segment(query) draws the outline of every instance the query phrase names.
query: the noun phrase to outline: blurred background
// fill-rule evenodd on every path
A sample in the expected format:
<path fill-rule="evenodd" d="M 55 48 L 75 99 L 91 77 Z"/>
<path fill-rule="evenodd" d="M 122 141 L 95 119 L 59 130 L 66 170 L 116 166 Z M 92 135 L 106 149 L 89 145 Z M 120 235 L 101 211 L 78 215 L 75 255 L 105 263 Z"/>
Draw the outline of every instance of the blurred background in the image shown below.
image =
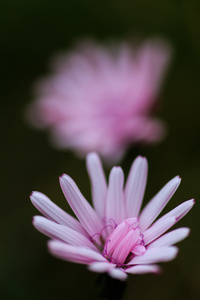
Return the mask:
<path fill-rule="evenodd" d="M 18 299 L 22 300 L 79 299 L 95 299 L 95 285 L 97 275 L 86 270 L 85 266 L 78 265 L 61 261 L 49 255 L 46 248 L 47 238 L 32 227 L 32 216 L 38 213 L 29 200 L 29 196 L 32 190 L 37 190 L 46 194 L 57 204 L 67 211 L 71 213 L 59 186 L 58 177 L 63 173 L 68 173 L 77 183 L 85 197 L 90 200 L 90 187 L 85 166 L 85 161 L 78 158 L 70 152 L 55 150 L 50 146 L 46 132 L 33 129 L 25 122 L 24 111 L 27 104 L 33 100 L 32 87 L 36 79 L 48 73 L 48 60 L 58 50 L 69 49 L 78 38 L 91 37 L 101 42 L 111 38 L 119 40 L 130 36 L 144 38 L 160 36 L 170 41 L 174 49 L 173 59 L 160 96 L 163 102 L 159 117 L 165 120 L 168 126 L 168 137 L 159 144 L 130 150 L 121 163 L 126 177 L 133 159 L 139 152 L 149 160 L 149 177 L 144 202 L 148 201 L 165 183 L 177 174 L 182 177 L 182 183 L 178 190 L 164 212 L 168 211 L 184 201 L 194 197 L 197 203 L 190 213 L 179 222 L 178 226 L 187 226 L 191 228 L 191 235 L 179 244 L 180 250 L 177 258 L 173 261 L 162 265 L 164 272 L 158 276 L 152 275 L 130 276 L 125 294 L 123 299 L 187 299 L 200 300 L 200 256 L 199 252 L 200 242 L 200 210 L 199 206 L 200 186 L 200 86 L 199 78 L 200 66 L 200 2 L 196 0 L 136 0 L 113 1 L 71 0 L 61 0 L 56 2 L 51 0 L 1 0 L 0 23 L 0 58 L 1 62 L 0 101 L 1 142 L 0 151 L 0 185 L 1 195 L 0 224 L 1 232 L 0 255 L 0 298 L 4 300 Z"/>

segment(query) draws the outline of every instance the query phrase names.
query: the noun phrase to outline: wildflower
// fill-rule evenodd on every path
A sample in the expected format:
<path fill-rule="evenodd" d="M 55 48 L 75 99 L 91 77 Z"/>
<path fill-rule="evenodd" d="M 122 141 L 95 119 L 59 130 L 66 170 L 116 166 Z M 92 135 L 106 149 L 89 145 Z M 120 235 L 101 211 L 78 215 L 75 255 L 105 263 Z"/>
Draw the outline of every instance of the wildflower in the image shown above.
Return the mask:
<path fill-rule="evenodd" d="M 170 55 L 169 46 L 159 40 L 153 40 L 145 43 L 136 49 L 125 43 L 105 48 L 91 42 L 82 43 L 75 51 L 58 56 L 52 63 L 52 74 L 37 83 L 35 91 L 35 100 L 28 110 L 27 118 L 35 127 L 48 129 L 53 144 L 59 148 L 67 148 L 75 151 L 78 155 L 83 156 L 90 152 L 96 151 L 107 161 L 115 162 L 121 159 L 129 146 L 138 143 L 149 143 L 159 141 L 165 135 L 165 126 L 162 121 L 154 118 L 153 113 L 157 104 L 159 90 Z"/>
<path fill-rule="evenodd" d="M 181 181 L 178 176 L 169 181 L 150 201 L 141 211 L 141 207 L 147 179 L 147 160 L 140 156 L 136 158 L 132 165 L 125 187 L 123 189 L 124 179 L 123 170 L 119 167 L 113 167 L 110 173 L 108 187 L 99 157 L 96 153 L 90 153 L 87 157 L 87 167 L 90 179 L 91 180 L 93 208 L 83 196 L 73 180 L 69 176 L 64 174 L 60 178 L 61 187 L 68 202 L 78 219 L 78 220 L 71 216 L 53 203 L 47 196 L 39 192 L 33 192 L 31 196 L 31 200 L 34 205 L 45 217 L 41 216 L 35 216 L 33 222 L 34 226 L 41 232 L 51 238 L 48 244 L 49 250 L 53 255 L 64 260 L 87 265 L 90 270 L 96 272 L 106 272 L 112 277 L 122 280 L 126 279 L 128 273 L 134 274 L 153 273 L 158 273 L 161 269 L 155 263 L 169 261 L 176 257 L 178 250 L 174 245 L 189 235 L 189 229 L 184 227 L 165 233 L 191 209 L 194 203 L 193 199 L 184 202 L 157 220 L 157 217 L 173 195 L 178 187 Z"/>

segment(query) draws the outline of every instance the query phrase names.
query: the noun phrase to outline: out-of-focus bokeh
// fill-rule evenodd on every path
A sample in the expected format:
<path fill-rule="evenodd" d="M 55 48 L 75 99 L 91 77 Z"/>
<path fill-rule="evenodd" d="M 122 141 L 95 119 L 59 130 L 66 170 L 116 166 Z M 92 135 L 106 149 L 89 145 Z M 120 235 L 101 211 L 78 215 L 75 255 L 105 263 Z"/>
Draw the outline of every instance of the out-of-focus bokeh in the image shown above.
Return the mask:
<path fill-rule="evenodd" d="M 130 276 L 123 300 L 140 298 L 141 299 L 189 299 L 196 300 L 200 299 L 200 287 L 199 283 L 200 271 L 200 233 L 199 205 L 200 197 L 200 95 L 199 73 L 200 69 L 200 17 L 199 19 L 200 3 L 194 0 L 162 0 L 136 1 L 128 0 L 122 1 L 62 0 L 58 2 L 50 0 L 16 0 L 2 0 L 0 15 L 0 59 L 1 63 L 0 100 L 1 141 L 0 154 L 0 182 L 1 198 L 0 221 L 1 233 L 0 256 L 0 298 L 7 300 L 18 299 L 22 300 L 71 299 L 95 299 L 95 286 L 97 275 L 88 271 L 82 266 L 61 261 L 49 255 L 46 248 L 47 238 L 35 230 L 31 224 L 32 216 L 38 213 L 29 200 L 29 195 L 33 189 L 43 192 L 64 209 L 71 213 L 59 187 L 58 176 L 67 172 L 77 183 L 86 198 L 90 199 L 90 188 L 85 167 L 85 161 L 78 158 L 68 151 L 61 151 L 51 148 L 45 132 L 34 129 L 27 125 L 24 116 L 24 109 L 29 102 L 33 100 L 32 85 L 38 77 L 48 74 L 48 60 L 56 51 L 70 49 L 75 41 L 84 37 L 91 37 L 102 42 L 111 38 L 118 40 L 133 37 L 146 39 L 155 36 L 166 38 L 173 46 L 174 50 L 172 63 L 161 94 L 162 105 L 159 117 L 164 119 L 168 125 L 168 136 L 161 144 L 130 149 L 121 164 L 127 176 L 131 162 L 138 153 L 146 156 L 149 162 L 149 172 L 148 183 L 144 203 L 148 200 L 169 180 L 177 174 L 183 178 L 181 185 L 164 211 L 167 211 L 184 201 L 194 197 L 197 201 L 191 212 L 176 225 L 191 227 L 191 235 L 179 244 L 180 253 L 174 261 L 162 264 L 164 272 L 158 276 L 152 275 Z"/>
<path fill-rule="evenodd" d="M 171 51 L 169 44 L 157 38 L 148 40 L 139 45 L 135 42 L 125 41 L 118 42 L 110 41 L 104 46 L 87 39 L 79 43 L 76 49 L 68 52 L 56 55 L 51 61 L 51 72 L 48 76 L 38 80 L 35 86 L 34 94 L 36 99 L 27 106 L 26 116 L 27 122 L 40 129 L 48 129 L 51 142 L 54 147 L 62 149 L 70 149 L 83 158 L 87 153 L 95 151 L 110 165 L 121 160 L 129 146 L 133 144 L 158 142 L 165 136 L 166 131 L 164 122 L 152 116 L 155 107 L 159 106 L 158 93 L 169 62 Z"/>

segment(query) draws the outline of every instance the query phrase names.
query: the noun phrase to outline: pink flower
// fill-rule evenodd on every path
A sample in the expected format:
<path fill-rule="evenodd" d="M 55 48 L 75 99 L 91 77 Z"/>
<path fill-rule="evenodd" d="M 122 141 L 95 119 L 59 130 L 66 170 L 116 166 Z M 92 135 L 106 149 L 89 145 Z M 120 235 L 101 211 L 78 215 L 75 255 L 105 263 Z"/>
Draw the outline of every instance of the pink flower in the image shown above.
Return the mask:
<path fill-rule="evenodd" d="M 116 161 L 120 159 L 131 144 L 155 142 L 163 138 L 166 129 L 163 122 L 153 117 L 152 112 L 157 104 L 158 93 L 169 58 L 169 47 L 159 40 L 145 42 L 137 49 L 125 43 L 111 47 L 104 48 L 91 42 L 83 43 L 73 52 L 58 56 L 52 63 L 52 75 L 38 82 L 36 86 L 36 100 L 30 107 L 28 111 L 28 120 L 36 127 L 49 129 L 53 144 L 60 148 L 68 148 L 73 150 L 81 156 L 93 151 L 97 152 L 107 161 Z"/>
<path fill-rule="evenodd" d="M 91 182 L 93 207 L 87 201 L 81 193 L 75 183 L 69 176 L 64 174 L 60 178 L 61 187 L 68 202 L 78 219 L 74 218 L 50 201 L 48 197 L 39 192 L 33 192 L 31 196 L 31 200 L 34 205 L 45 217 L 39 216 L 35 216 L 33 222 L 34 226 L 41 232 L 51 238 L 48 244 L 49 250 L 53 255 L 64 260 L 87 265 L 90 270 L 96 272 L 106 272 L 112 277 L 122 280 L 126 279 L 127 274 L 157 273 L 161 269 L 155 263 L 169 261 L 175 258 L 178 251 L 177 247 L 173 246 L 176 243 L 187 237 L 189 233 L 189 229 L 184 227 L 165 233 L 170 228 L 186 214 L 194 206 L 194 200 L 189 200 L 184 202 L 157 220 L 158 216 L 175 192 L 179 185 L 181 180 L 178 176 L 169 181 L 150 201 L 141 211 L 141 207 L 147 179 L 147 160 L 140 156 L 136 158 L 132 166 L 124 189 L 124 176 L 121 167 L 113 167 L 110 173 L 108 187 L 107 185 L 100 160 L 96 153 L 92 153 L 87 156 L 87 168 Z"/>

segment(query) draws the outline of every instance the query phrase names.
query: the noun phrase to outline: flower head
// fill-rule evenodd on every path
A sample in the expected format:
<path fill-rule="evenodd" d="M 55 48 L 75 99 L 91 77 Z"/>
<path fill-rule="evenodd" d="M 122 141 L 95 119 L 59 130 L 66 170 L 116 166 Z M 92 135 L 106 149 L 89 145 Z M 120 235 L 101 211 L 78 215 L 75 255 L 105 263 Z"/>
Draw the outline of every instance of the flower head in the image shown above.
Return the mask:
<path fill-rule="evenodd" d="M 128 273 L 134 274 L 153 273 L 159 272 L 160 268 L 155 263 L 169 261 L 176 257 L 178 249 L 173 245 L 188 236 L 190 230 L 184 227 L 176 229 L 167 233 L 166 232 L 191 209 L 194 204 L 193 199 L 184 202 L 169 212 L 158 219 L 156 219 L 175 192 L 179 185 L 181 180 L 178 176 L 169 181 L 150 201 L 141 211 L 141 207 L 147 179 L 147 160 L 140 156 L 136 158 L 132 165 L 125 187 L 123 189 L 124 181 L 123 170 L 119 167 L 113 167 L 110 173 L 108 187 L 100 160 L 96 153 L 90 153 L 87 157 L 87 168 L 91 182 L 93 207 L 87 201 L 81 193 L 73 180 L 67 175 L 62 175 L 60 179 L 61 188 L 69 204 L 76 215 L 77 219 L 74 218 L 55 205 L 48 197 L 41 193 L 37 192 L 33 192 L 31 196 L 31 200 L 34 205 L 45 217 L 39 216 L 35 216 L 33 222 L 34 226 L 41 232 L 51 238 L 48 244 L 49 250 L 53 255 L 64 260 L 88 265 L 89 269 L 95 272 L 106 272 L 112 277 L 122 280 L 126 279 Z"/>
<path fill-rule="evenodd" d="M 151 40 L 138 47 L 132 47 L 125 43 L 105 48 L 91 42 L 83 43 L 73 52 L 58 56 L 52 63 L 52 75 L 38 82 L 35 89 L 36 99 L 28 110 L 28 120 L 36 127 L 49 129 L 53 144 L 60 148 L 68 148 L 73 150 L 81 156 L 93 151 L 97 152 L 108 161 L 116 161 L 120 159 L 131 144 L 155 142 L 163 138 L 165 127 L 163 122 L 153 117 L 153 111 L 157 103 L 159 90 L 170 55 L 169 46 L 159 40 Z"/>

